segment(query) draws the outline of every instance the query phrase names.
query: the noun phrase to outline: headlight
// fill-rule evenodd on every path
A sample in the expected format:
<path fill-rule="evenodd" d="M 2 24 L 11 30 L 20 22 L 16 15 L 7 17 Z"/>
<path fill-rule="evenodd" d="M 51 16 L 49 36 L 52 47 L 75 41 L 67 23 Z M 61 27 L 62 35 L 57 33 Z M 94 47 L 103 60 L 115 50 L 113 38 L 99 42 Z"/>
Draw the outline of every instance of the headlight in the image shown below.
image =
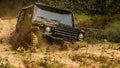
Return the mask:
<path fill-rule="evenodd" d="M 85 37 L 84 36 L 81 32 L 78 37 L 80 41 L 81 40 Z"/>
<path fill-rule="evenodd" d="M 51 27 L 46 27 L 45 31 L 48 32 L 50 32 L 51 31 Z"/>

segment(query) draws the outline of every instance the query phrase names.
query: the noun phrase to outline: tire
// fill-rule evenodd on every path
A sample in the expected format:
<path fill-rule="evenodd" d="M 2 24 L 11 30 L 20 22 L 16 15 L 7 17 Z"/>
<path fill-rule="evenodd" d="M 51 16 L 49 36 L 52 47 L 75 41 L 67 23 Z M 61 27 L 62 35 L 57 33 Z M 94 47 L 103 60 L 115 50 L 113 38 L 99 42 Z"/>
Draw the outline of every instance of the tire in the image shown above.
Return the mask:
<path fill-rule="evenodd" d="M 35 33 L 31 32 L 31 45 L 36 47 L 38 44 L 39 44 L 37 35 Z"/>
<path fill-rule="evenodd" d="M 30 45 L 35 46 L 38 48 L 39 47 L 45 44 L 46 44 L 46 39 L 44 35 L 43 36 L 43 31 L 38 28 L 40 27 L 34 27 L 31 31 L 31 37 L 30 35 L 31 40 Z"/>

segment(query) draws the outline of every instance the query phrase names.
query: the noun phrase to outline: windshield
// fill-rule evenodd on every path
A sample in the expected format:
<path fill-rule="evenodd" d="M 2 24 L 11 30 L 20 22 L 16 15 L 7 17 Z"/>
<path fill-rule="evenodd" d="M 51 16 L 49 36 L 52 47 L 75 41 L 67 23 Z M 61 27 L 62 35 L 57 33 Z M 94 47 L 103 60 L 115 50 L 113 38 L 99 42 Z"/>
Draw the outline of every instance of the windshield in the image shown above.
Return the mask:
<path fill-rule="evenodd" d="M 57 21 L 55 22 L 61 23 L 66 25 L 73 26 L 72 22 L 73 24 L 72 18 L 72 14 L 70 13 L 62 13 L 58 12 L 57 14 L 57 12 L 53 12 L 46 9 L 46 10 L 43 9 L 35 5 L 34 8 L 33 21 L 35 20 L 39 20 L 38 21 L 42 19 L 40 18 L 43 18 L 50 21 L 52 20 L 53 21 Z M 56 8 L 55 10 L 57 10 Z M 59 10 L 58 9 L 58 11 L 59 11 Z"/>

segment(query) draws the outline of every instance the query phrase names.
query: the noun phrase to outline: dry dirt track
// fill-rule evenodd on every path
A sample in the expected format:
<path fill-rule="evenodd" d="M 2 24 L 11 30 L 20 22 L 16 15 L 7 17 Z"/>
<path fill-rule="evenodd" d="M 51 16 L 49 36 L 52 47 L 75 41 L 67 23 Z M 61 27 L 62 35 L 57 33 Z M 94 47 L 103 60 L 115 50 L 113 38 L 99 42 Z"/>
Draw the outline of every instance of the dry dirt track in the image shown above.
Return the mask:
<path fill-rule="evenodd" d="M 69 57 L 75 54 L 87 53 L 92 54 L 98 56 L 102 56 L 100 55 L 105 56 L 110 58 L 119 59 L 120 59 L 120 51 L 111 49 L 108 48 L 109 43 L 108 45 L 108 43 L 102 44 L 96 44 L 96 46 L 90 45 L 92 44 L 88 44 L 85 42 L 81 42 L 83 43 L 77 42 L 79 43 L 75 44 L 76 45 L 82 46 L 80 45 L 84 45 L 87 47 L 83 47 L 75 51 L 71 50 L 67 51 L 59 51 L 55 52 L 43 53 L 31 53 L 31 56 L 33 61 L 38 60 L 45 57 L 50 57 L 51 60 L 55 60 L 61 64 L 65 65 L 64 66 L 64 68 L 80 68 L 80 66 L 78 62 L 72 61 L 73 60 Z M 21 53 L 19 54 L 12 50 L 11 49 L 12 44 L 11 46 L 8 41 L 9 41 L 10 34 L 14 31 L 16 22 L 16 19 L 1 19 L 0 17 L 0 57 L 4 57 L 3 58 L 7 57 L 10 63 L 17 68 L 26 68 L 24 62 L 23 64 L 23 59 L 21 57 Z M 90 68 L 94 67 L 99 68 L 98 66 L 101 64 L 98 63 L 94 64 L 93 62 L 88 68 Z M 91 60 L 90 62 L 92 62 Z"/>
<path fill-rule="evenodd" d="M 16 19 L 9 19 L 3 18 L 1 19 L 0 17 L 0 42 L 1 40 L 0 47 L 0 57 L 5 58 L 7 57 L 11 64 L 12 64 L 16 67 L 22 66 L 22 68 L 23 68 L 23 65 L 19 58 L 14 57 L 13 53 L 12 55 L 13 51 L 11 51 L 11 45 L 9 43 L 9 38 L 11 34 L 14 30 L 16 22 Z M 18 61 L 19 61 L 19 62 L 18 63 Z M 21 64 L 22 64 L 22 65 L 21 66 Z"/>
<path fill-rule="evenodd" d="M 0 39 L 4 40 L 2 41 L 7 41 L 12 31 L 14 30 L 16 22 L 16 19 L 3 20 L 0 18 Z M 3 19 L 4 19 L 4 18 L 3 17 Z"/>

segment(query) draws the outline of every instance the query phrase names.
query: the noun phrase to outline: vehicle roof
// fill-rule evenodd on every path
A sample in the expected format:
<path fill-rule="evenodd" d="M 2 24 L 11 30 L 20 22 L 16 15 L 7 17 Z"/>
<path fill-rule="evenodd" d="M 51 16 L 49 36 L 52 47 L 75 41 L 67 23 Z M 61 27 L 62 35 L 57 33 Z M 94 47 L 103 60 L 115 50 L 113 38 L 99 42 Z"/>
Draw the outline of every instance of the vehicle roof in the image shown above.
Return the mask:
<path fill-rule="evenodd" d="M 34 5 L 38 6 L 41 10 L 42 9 L 50 11 L 59 13 L 64 14 L 68 14 L 73 12 L 66 10 L 54 7 L 52 7 L 52 6 L 41 3 L 37 3 L 39 2 L 35 3 L 35 4 L 23 7 L 22 9 L 26 9 L 29 8 L 34 7 Z"/>

